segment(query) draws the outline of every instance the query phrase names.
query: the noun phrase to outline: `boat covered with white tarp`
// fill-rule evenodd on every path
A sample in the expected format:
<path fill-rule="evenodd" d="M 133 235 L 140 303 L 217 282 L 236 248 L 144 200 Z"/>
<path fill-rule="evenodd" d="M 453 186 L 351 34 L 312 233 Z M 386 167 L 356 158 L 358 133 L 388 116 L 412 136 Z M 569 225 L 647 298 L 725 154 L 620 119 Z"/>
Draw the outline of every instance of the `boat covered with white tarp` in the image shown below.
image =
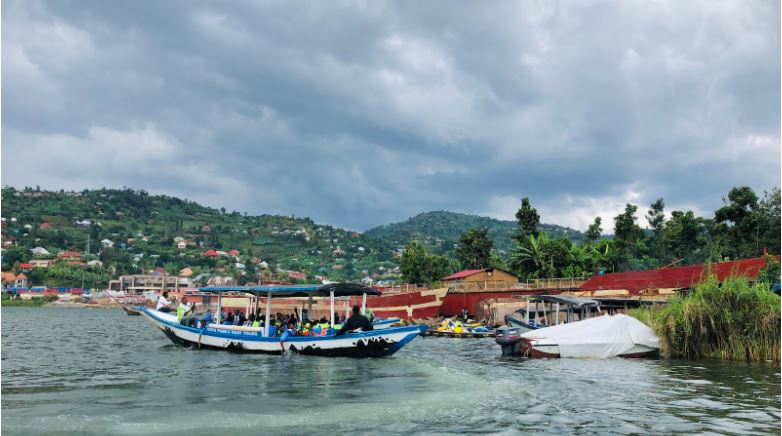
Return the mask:
<path fill-rule="evenodd" d="M 586 358 L 635 357 L 649 357 L 659 354 L 659 340 L 651 328 L 632 317 L 622 314 L 607 315 L 530 331 L 516 335 L 518 341 L 516 347 L 511 347 L 515 353 L 531 357 L 563 357 Z M 509 333 L 504 339 L 509 344 L 513 336 Z"/>

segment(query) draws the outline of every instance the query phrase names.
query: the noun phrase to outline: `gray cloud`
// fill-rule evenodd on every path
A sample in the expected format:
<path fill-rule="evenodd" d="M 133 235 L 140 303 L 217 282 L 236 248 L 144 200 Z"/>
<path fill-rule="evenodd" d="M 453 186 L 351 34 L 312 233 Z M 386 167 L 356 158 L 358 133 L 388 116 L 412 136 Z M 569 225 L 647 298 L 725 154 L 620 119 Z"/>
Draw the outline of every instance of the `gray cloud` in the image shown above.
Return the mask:
<path fill-rule="evenodd" d="M 5 1 L 2 19 L 3 118 L 2 123 L 2 184 L 74 189 L 127 185 L 247 212 L 306 215 L 321 222 L 362 229 L 437 208 L 511 218 L 521 196 L 530 196 L 545 221 L 583 228 L 598 213 L 608 221 L 627 201 L 638 202 L 643 210 L 655 197 L 665 197 L 669 206 L 711 214 L 732 185 L 749 185 L 762 191 L 778 184 L 780 173 L 780 27 L 778 2 L 756 1 L 715 2 L 510 2 L 487 5 L 426 2 L 263 3 L 251 2 L 65 2 Z"/>

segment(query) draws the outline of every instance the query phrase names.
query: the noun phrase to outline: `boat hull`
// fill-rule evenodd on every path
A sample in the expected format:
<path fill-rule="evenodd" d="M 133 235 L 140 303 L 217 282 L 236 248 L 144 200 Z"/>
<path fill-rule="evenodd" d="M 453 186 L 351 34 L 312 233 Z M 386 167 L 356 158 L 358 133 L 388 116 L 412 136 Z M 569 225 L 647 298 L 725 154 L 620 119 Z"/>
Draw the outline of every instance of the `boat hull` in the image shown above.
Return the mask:
<path fill-rule="evenodd" d="M 281 343 L 279 338 L 264 337 L 261 332 L 250 329 L 241 331 L 211 325 L 201 334 L 198 329 L 182 325 L 176 322 L 176 317 L 170 314 L 160 312 L 147 308 L 139 308 L 142 314 L 168 337 L 174 343 L 185 346 L 226 350 L 235 352 L 252 353 L 281 354 L 287 350 L 301 354 L 334 357 L 380 357 L 389 356 L 393 354 L 426 330 L 425 326 L 390 327 L 385 329 L 366 332 L 350 333 L 340 336 L 322 336 L 318 337 L 306 336 L 292 337 Z"/>
<path fill-rule="evenodd" d="M 524 356 L 536 358 L 561 358 L 558 344 L 556 344 L 539 341 L 530 340 L 526 338 L 521 338 L 519 353 Z M 659 349 L 637 344 L 628 350 L 616 356 L 626 358 L 647 358 L 659 355 Z"/>

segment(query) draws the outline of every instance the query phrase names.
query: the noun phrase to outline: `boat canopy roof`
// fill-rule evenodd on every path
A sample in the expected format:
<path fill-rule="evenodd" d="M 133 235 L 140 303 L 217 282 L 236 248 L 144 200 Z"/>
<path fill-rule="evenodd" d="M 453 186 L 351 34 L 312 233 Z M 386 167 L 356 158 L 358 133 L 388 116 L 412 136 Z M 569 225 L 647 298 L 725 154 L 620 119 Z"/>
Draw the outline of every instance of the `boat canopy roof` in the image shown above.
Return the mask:
<path fill-rule="evenodd" d="M 572 296 L 570 295 L 539 295 L 541 296 L 525 297 L 530 299 L 530 301 L 540 301 L 548 303 L 557 303 L 575 306 L 575 307 L 580 308 L 587 306 L 599 306 L 600 302 L 596 300 Z"/>
<path fill-rule="evenodd" d="M 234 286 L 220 287 L 215 286 L 199 288 L 200 292 L 211 292 L 218 293 L 237 292 L 246 293 L 258 296 L 265 296 L 265 294 L 271 293 L 273 297 L 329 297 L 332 290 L 335 297 L 370 295 L 381 295 L 378 290 L 364 285 L 349 283 L 332 283 L 327 285 L 315 284 L 285 285 Z"/>

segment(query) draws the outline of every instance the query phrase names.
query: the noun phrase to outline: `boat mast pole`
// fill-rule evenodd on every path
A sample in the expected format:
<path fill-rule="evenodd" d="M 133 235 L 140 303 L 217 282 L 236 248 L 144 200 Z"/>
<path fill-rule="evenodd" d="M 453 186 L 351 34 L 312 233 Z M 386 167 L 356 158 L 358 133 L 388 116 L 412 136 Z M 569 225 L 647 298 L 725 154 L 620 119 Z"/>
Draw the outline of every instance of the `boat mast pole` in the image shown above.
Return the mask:
<path fill-rule="evenodd" d="M 221 299 L 222 293 L 218 292 L 217 312 L 215 315 L 214 319 L 218 320 L 217 321 L 216 324 L 220 325 L 224 321 L 221 319 Z"/>
<path fill-rule="evenodd" d="M 267 301 L 265 319 L 264 332 L 264 336 L 268 337 L 269 335 L 270 314 L 271 310 L 271 296 L 272 296 L 271 292 L 267 292 Z"/>
<path fill-rule="evenodd" d="M 334 326 L 334 316 L 335 312 L 334 303 L 334 292 L 332 289 L 330 292 L 330 322 L 332 329 Z"/>
<path fill-rule="evenodd" d="M 528 326 L 529 324 L 529 316 L 530 302 L 529 298 L 526 298 L 526 305 L 525 318 L 525 322 Z"/>

